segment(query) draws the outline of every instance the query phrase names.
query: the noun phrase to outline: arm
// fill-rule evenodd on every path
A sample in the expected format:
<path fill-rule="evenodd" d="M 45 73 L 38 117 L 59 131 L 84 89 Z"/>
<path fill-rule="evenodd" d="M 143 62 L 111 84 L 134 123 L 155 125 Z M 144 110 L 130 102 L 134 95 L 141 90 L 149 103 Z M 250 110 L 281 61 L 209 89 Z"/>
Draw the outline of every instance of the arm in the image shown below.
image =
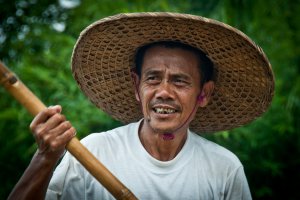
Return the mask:
<path fill-rule="evenodd" d="M 75 130 L 70 123 L 65 118 L 61 113 L 61 106 L 54 106 L 47 109 L 38 114 L 31 123 L 30 128 L 33 134 L 38 145 L 38 149 L 25 172 L 7 199 L 44 199 L 47 189 L 50 180 L 52 176 L 52 173 L 58 161 L 63 154 L 64 153 L 66 144 L 74 137 Z"/>

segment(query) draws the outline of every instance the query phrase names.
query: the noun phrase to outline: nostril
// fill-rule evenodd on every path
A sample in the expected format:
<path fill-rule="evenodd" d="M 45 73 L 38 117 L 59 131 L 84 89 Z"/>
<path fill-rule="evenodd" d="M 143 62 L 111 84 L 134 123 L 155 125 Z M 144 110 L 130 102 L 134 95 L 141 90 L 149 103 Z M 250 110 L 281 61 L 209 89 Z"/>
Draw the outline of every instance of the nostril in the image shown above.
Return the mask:
<path fill-rule="evenodd" d="M 156 98 L 160 98 L 165 100 L 166 99 L 174 99 L 174 92 L 171 88 L 170 86 L 163 86 L 159 88 L 156 92 Z M 163 85 L 165 85 L 164 83 Z"/>
<path fill-rule="evenodd" d="M 166 92 L 161 92 L 156 94 L 156 99 L 163 100 L 174 100 L 174 95 L 170 94 L 172 93 Z"/>

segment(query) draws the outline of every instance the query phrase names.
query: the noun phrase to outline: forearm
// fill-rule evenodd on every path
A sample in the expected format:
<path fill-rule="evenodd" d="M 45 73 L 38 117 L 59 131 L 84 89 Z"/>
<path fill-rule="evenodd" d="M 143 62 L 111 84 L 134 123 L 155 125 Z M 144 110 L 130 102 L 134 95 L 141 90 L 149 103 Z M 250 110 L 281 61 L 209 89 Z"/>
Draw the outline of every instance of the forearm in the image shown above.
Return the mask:
<path fill-rule="evenodd" d="M 30 164 L 19 181 L 16 185 L 11 193 L 8 198 L 9 200 L 16 199 L 20 200 L 27 199 L 44 199 L 50 179 L 51 179 L 53 172 L 57 162 L 57 160 L 49 160 L 45 159 L 41 154 L 36 153 L 33 158 Z"/>

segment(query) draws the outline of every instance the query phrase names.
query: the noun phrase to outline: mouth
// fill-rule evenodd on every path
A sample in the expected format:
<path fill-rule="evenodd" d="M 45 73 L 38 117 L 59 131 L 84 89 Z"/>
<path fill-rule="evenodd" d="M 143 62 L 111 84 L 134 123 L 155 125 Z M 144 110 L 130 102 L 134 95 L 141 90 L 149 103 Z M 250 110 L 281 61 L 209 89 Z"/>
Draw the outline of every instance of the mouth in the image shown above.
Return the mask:
<path fill-rule="evenodd" d="M 179 111 L 173 108 L 165 107 L 161 107 L 157 106 L 159 107 L 155 107 L 152 109 L 155 113 L 160 114 L 172 114 L 177 112 Z"/>

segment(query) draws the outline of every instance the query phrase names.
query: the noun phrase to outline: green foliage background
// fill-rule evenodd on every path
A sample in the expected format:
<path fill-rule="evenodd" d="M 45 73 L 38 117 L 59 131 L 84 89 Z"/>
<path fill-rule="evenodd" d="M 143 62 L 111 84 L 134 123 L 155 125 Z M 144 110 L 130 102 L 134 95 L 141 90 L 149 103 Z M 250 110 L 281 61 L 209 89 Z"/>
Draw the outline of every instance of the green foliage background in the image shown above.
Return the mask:
<path fill-rule="evenodd" d="M 77 128 L 80 139 L 91 132 L 105 130 L 121 125 L 96 108 L 80 93 L 70 73 L 70 60 L 73 47 L 80 32 L 89 24 L 103 17 L 123 12 L 160 11 L 181 12 L 200 15 L 222 21 L 241 30 L 249 36 L 264 49 L 272 65 L 276 79 L 276 92 L 270 109 L 260 118 L 251 124 L 232 130 L 205 136 L 226 147 L 238 155 L 244 165 L 252 193 L 254 199 L 300 199 L 300 195 L 298 191 L 300 176 L 299 168 L 300 164 L 300 99 L 300 79 L 299 75 L 300 57 L 300 0 L 209 0 L 103 0 L 61 0 L 57 1 L 45 0 L 41 1 L 33 0 L 14 0 L 8 1 L 0 0 L 0 57 L 46 105 L 59 104 L 63 106 L 63 112 Z M 0 199 L 5 199 L 25 169 L 36 149 L 36 146 L 28 128 L 32 118 L 1 86 L 0 96 Z"/>

